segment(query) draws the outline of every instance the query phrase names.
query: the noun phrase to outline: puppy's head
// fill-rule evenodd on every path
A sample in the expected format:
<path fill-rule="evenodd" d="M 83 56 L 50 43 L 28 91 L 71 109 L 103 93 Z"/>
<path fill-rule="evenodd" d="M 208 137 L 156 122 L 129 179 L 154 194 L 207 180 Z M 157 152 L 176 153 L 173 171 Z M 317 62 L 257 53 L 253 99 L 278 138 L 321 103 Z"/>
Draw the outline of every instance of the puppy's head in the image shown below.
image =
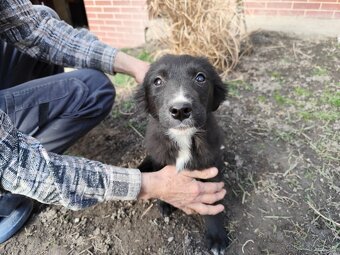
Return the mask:
<path fill-rule="evenodd" d="M 217 110 L 220 104 L 225 100 L 226 92 L 225 86 L 214 68 L 207 59 L 200 57 L 195 57 L 187 55 L 182 55 L 178 56 L 172 55 L 167 55 L 152 64 L 146 75 L 143 83 L 139 88 L 136 95 L 136 99 L 144 109 L 156 119 L 158 120 L 162 128 L 167 129 L 177 129 L 181 130 L 189 128 L 194 128 L 199 129 L 203 127 L 210 112 Z"/>

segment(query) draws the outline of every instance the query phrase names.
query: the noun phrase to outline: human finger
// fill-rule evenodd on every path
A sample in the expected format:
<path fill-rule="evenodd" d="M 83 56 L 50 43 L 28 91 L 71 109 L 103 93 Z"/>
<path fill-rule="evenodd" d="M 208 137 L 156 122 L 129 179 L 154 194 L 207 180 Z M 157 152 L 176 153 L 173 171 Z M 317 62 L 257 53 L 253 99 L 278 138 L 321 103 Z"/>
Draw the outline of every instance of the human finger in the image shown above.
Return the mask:
<path fill-rule="evenodd" d="M 209 179 L 215 177 L 218 173 L 218 169 L 216 167 L 212 167 L 204 170 L 196 170 L 190 171 L 186 170 L 181 172 L 184 176 L 200 179 Z"/>
<path fill-rule="evenodd" d="M 220 204 L 216 205 L 208 205 L 201 203 L 194 203 L 189 205 L 190 209 L 191 209 L 198 213 L 202 215 L 215 215 L 223 211 L 224 210 L 224 206 Z"/>
<path fill-rule="evenodd" d="M 223 189 L 218 192 L 210 194 L 203 194 L 199 196 L 194 200 L 197 202 L 198 202 L 206 204 L 212 204 L 222 199 L 223 199 L 226 194 L 226 190 L 224 189 Z"/>
<path fill-rule="evenodd" d="M 196 181 L 196 183 L 198 186 L 198 195 L 207 194 L 215 193 L 218 192 L 223 189 L 224 185 L 224 183 L 222 182 L 204 182 Z"/>
<path fill-rule="evenodd" d="M 196 212 L 189 208 L 184 208 L 182 209 L 187 215 L 191 215 L 195 213 Z"/>

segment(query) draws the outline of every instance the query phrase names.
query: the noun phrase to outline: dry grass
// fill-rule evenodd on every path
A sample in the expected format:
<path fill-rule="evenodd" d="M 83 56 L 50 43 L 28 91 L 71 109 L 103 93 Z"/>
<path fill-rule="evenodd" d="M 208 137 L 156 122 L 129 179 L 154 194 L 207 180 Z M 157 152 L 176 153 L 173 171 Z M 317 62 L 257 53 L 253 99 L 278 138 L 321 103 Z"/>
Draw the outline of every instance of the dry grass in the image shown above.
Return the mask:
<path fill-rule="evenodd" d="M 196 1 L 192 0 L 148 0 L 147 3 L 150 18 L 162 18 L 168 23 L 168 31 L 167 36 L 160 36 L 160 43 L 166 48 L 157 53 L 158 56 L 168 53 L 179 54 L 188 54 L 207 57 L 220 72 L 224 76 L 237 65 L 240 55 L 241 42 L 244 38 L 246 29 L 243 12 L 243 0 L 218 0 L 206 1 L 200 0 Z"/>

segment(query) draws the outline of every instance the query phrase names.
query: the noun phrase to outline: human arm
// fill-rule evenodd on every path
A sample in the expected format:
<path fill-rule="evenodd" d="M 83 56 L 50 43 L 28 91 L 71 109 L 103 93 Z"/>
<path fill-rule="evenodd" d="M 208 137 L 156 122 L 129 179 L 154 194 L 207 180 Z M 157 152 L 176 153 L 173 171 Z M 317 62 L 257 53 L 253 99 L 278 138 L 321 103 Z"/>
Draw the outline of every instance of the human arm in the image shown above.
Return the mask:
<path fill-rule="evenodd" d="M 111 166 L 82 158 L 48 153 L 36 139 L 25 135 L 15 129 L 7 115 L 0 110 L 0 188 L 17 194 L 21 194 L 32 198 L 44 203 L 61 205 L 74 210 L 82 209 L 96 204 L 103 201 L 114 200 L 127 200 L 136 199 L 140 191 L 141 177 L 139 170 L 135 169 L 127 169 Z"/>
<path fill-rule="evenodd" d="M 32 56 L 55 64 L 80 68 L 84 67 L 97 69 L 107 73 L 120 72 L 133 76 L 140 84 L 148 67 L 148 63 L 137 59 L 126 54 L 102 42 L 93 34 L 86 29 L 75 29 L 64 22 L 54 18 L 46 11 L 42 9 L 35 9 L 29 0 L 21 0 L 19 1 L 9 0 L 0 1 L 0 39 L 4 40 L 13 44 L 22 51 Z"/>

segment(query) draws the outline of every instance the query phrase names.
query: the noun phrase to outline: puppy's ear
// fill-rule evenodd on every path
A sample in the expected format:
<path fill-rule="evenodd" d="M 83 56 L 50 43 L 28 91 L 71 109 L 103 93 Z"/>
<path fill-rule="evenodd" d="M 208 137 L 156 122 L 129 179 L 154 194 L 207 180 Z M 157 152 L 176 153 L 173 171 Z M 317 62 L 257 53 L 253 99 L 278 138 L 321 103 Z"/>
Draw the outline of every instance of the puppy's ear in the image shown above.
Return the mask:
<path fill-rule="evenodd" d="M 227 85 L 223 83 L 219 76 L 218 78 L 215 79 L 213 91 L 212 107 L 212 111 L 216 111 L 222 102 L 226 99 L 227 93 Z"/>
<path fill-rule="evenodd" d="M 147 113 L 149 112 L 148 101 L 146 93 L 146 86 L 145 81 L 141 84 L 139 84 L 134 96 L 135 101 L 136 101 L 137 106 L 137 110 L 142 112 Z"/>

